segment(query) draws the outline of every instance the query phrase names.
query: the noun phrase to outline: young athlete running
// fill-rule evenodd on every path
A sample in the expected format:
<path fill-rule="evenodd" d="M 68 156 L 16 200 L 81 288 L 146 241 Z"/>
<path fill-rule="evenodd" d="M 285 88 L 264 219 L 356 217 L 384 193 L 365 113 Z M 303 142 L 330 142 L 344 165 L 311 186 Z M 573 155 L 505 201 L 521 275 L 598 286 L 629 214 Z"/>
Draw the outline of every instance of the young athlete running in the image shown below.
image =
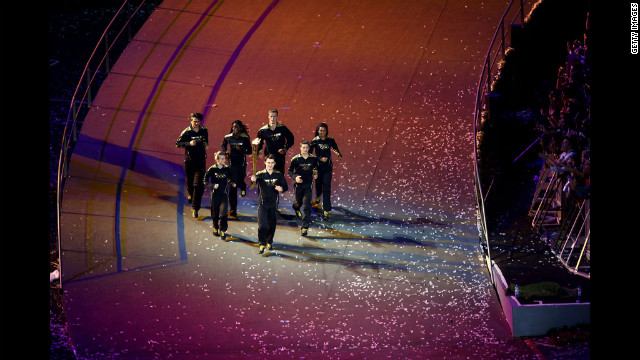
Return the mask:
<path fill-rule="evenodd" d="M 198 219 L 198 212 L 201 206 L 201 199 L 203 194 L 204 188 L 203 178 L 206 170 L 206 161 L 208 146 L 208 131 L 206 127 L 199 125 L 203 119 L 202 113 L 191 113 L 189 116 L 190 125 L 182 131 L 176 142 L 176 147 L 185 149 L 184 160 L 184 170 L 186 178 L 186 183 L 188 195 L 188 201 L 192 206 L 192 216 Z"/>
<path fill-rule="evenodd" d="M 310 144 L 308 140 L 303 140 L 300 144 L 300 154 L 296 155 L 292 158 L 288 169 L 288 173 L 294 180 L 295 199 L 293 204 L 293 208 L 298 216 L 302 218 L 301 235 L 306 236 L 311 222 L 311 201 L 313 180 L 318 178 L 317 169 L 317 157 L 309 153 Z M 302 214 L 300 211 L 302 206 Z"/>
<path fill-rule="evenodd" d="M 265 247 L 271 251 L 277 222 L 277 208 L 279 200 L 279 195 L 287 191 L 288 187 L 283 173 L 274 169 L 276 163 L 273 153 L 266 156 L 265 165 L 265 169 L 251 176 L 251 181 L 257 183 L 258 187 L 258 232 L 259 254 L 264 253 Z"/>
<path fill-rule="evenodd" d="M 322 216 L 323 220 L 327 220 L 329 213 L 332 209 L 331 198 L 331 184 L 333 171 L 332 152 L 338 156 L 338 160 L 342 160 L 342 156 L 339 150 L 336 142 L 333 138 L 328 136 L 328 125 L 323 122 L 316 127 L 315 136 L 310 145 L 310 151 L 315 153 L 318 160 L 318 177 L 316 181 L 316 196 L 315 203 L 320 207 L 320 197 L 322 194 Z"/>
<path fill-rule="evenodd" d="M 246 126 L 239 120 L 234 120 L 232 124 L 230 133 L 225 136 L 221 145 L 222 151 L 227 154 L 229 161 L 229 166 L 232 180 L 237 186 L 233 188 L 229 189 L 229 215 L 233 217 L 237 217 L 238 189 L 243 197 L 246 195 L 246 190 L 247 186 L 245 182 L 246 172 L 246 155 L 252 153 L 251 143 Z"/>
<path fill-rule="evenodd" d="M 232 181 L 230 167 L 225 164 L 226 160 L 226 156 L 221 150 L 215 153 L 216 164 L 211 166 L 206 172 L 204 178 L 205 185 L 211 188 L 211 214 L 213 222 L 213 235 L 221 237 L 222 241 L 226 239 L 226 233 L 228 226 L 227 216 L 228 198 L 228 186 L 236 187 L 236 184 Z"/>
<path fill-rule="evenodd" d="M 286 151 L 293 146 L 294 136 L 290 130 L 285 125 L 278 122 L 278 109 L 271 109 L 268 113 L 268 123 L 258 130 L 257 137 L 260 141 L 258 147 L 258 151 L 260 151 L 264 144 L 264 155 L 266 156 L 272 153 L 276 162 L 275 169 L 284 174 L 285 170 L 285 159 Z"/>

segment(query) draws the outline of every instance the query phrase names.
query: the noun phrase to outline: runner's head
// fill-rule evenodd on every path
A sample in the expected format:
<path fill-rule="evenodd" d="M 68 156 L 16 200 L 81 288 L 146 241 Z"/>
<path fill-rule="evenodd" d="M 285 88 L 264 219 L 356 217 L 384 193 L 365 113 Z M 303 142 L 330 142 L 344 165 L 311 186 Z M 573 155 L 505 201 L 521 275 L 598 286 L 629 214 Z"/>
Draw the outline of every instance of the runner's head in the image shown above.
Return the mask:
<path fill-rule="evenodd" d="M 328 126 L 326 123 L 322 122 L 317 125 L 315 132 L 315 136 L 319 136 L 322 138 L 328 136 Z"/>
<path fill-rule="evenodd" d="M 272 171 L 274 168 L 276 162 L 275 160 L 275 156 L 272 154 L 270 154 L 266 156 L 265 160 L 265 164 L 266 168 L 268 171 Z"/>
<path fill-rule="evenodd" d="M 268 115 L 269 122 L 269 126 L 274 127 L 278 124 L 278 110 L 274 108 L 274 109 L 269 110 Z"/>
<path fill-rule="evenodd" d="M 300 147 L 301 153 L 306 155 L 307 153 L 308 155 L 310 147 L 310 143 L 308 140 L 304 140 L 300 142 Z"/>

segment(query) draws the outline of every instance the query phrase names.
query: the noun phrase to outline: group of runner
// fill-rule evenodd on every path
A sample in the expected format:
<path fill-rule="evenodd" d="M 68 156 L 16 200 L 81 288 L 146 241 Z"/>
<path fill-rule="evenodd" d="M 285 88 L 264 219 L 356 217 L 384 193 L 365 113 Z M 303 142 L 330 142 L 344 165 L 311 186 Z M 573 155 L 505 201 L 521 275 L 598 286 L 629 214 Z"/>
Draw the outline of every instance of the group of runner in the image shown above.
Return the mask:
<path fill-rule="evenodd" d="M 285 174 L 289 175 L 293 179 L 294 195 L 293 209 L 301 222 L 301 235 L 306 237 L 311 221 L 311 209 L 313 205 L 319 209 L 323 220 L 327 220 L 331 207 L 331 183 L 333 171 L 332 152 L 341 160 L 342 156 L 334 139 L 328 136 L 328 125 L 322 122 L 316 126 L 314 139 L 300 141 L 300 153 L 292 157 L 288 168 L 285 173 L 285 155 L 294 144 L 294 135 L 285 125 L 278 122 L 278 109 L 270 109 L 268 113 L 268 123 L 259 129 L 256 138 L 252 141 L 249 136 L 246 126 L 239 120 L 233 120 L 230 131 L 223 139 L 220 150 L 214 153 L 215 164 L 206 169 L 206 160 L 209 147 L 209 136 L 207 128 L 201 125 L 203 118 L 202 113 L 191 113 L 189 117 L 190 125 L 182 131 L 176 143 L 176 147 L 185 149 L 184 164 L 188 201 L 192 206 L 192 216 L 197 219 L 205 186 L 211 189 L 211 215 L 213 222 L 213 234 L 225 240 L 228 226 L 227 215 L 237 217 L 238 189 L 244 198 L 247 190 L 246 177 L 246 155 L 253 154 L 253 169 L 251 177 L 251 188 L 258 186 L 258 232 L 259 254 L 263 253 L 265 249 L 271 250 L 277 222 L 279 195 L 287 191 L 288 186 Z M 263 150 L 265 166 L 263 170 L 257 171 L 256 166 L 258 154 Z M 316 200 L 312 201 L 313 186 L 315 182 Z"/>

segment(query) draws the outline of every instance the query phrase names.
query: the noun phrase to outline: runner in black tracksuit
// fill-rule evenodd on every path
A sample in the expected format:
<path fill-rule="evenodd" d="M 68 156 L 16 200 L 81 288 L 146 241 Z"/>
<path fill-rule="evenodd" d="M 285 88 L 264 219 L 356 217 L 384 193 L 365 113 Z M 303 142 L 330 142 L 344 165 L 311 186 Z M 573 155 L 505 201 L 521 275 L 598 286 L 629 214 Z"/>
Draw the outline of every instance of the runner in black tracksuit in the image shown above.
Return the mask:
<path fill-rule="evenodd" d="M 322 217 L 326 220 L 328 216 L 328 212 L 332 210 L 331 197 L 331 185 L 333 169 L 332 152 L 336 154 L 341 161 L 342 156 L 334 139 L 328 136 L 328 125 L 325 123 L 320 123 L 317 127 L 315 133 L 315 138 L 311 141 L 310 148 L 310 152 L 314 152 L 318 159 L 318 177 L 316 181 L 316 203 L 320 204 L 320 195 L 322 195 Z"/>
<path fill-rule="evenodd" d="M 288 174 L 294 179 L 295 198 L 293 208 L 298 216 L 302 218 L 301 235 L 306 236 L 311 222 L 311 201 L 313 180 L 317 178 L 317 169 L 318 165 L 317 157 L 309 153 L 309 141 L 303 140 L 300 145 L 301 153 L 292 157 L 288 170 Z M 301 206 L 303 211 L 300 211 Z"/>
<path fill-rule="evenodd" d="M 229 200 L 230 216 L 237 217 L 238 189 L 241 193 L 241 196 L 245 197 L 247 184 L 245 183 L 246 171 L 246 155 L 252 153 L 251 143 L 246 126 L 239 120 L 235 120 L 232 124 L 230 133 L 225 136 L 221 145 L 222 149 L 228 156 L 232 181 L 238 186 L 233 188 L 229 189 Z"/>
<path fill-rule="evenodd" d="M 288 187 L 285 179 L 284 174 L 274 169 L 275 163 L 274 155 L 270 154 L 265 161 L 266 168 L 255 175 L 251 175 L 251 181 L 257 183 L 258 187 L 258 239 L 261 255 L 266 247 L 271 250 L 276 227 L 277 221 L 277 208 L 279 200 L 279 194 L 287 191 Z"/>
<path fill-rule="evenodd" d="M 188 195 L 188 202 L 192 204 L 192 216 L 197 218 L 201 203 L 204 187 L 203 179 L 205 174 L 208 145 L 208 131 L 206 127 L 199 125 L 204 116 L 200 113 L 190 113 L 189 118 L 191 125 L 183 130 L 176 142 L 176 147 L 185 149 L 184 164 L 184 170 L 186 178 L 186 183 Z"/>
<path fill-rule="evenodd" d="M 285 125 L 278 123 L 278 113 L 277 109 L 271 109 L 269 112 L 269 123 L 258 130 L 257 136 L 260 140 L 258 147 L 258 151 L 260 151 L 264 144 L 264 155 L 273 154 L 276 162 L 275 169 L 284 174 L 285 172 L 285 159 L 286 151 L 293 146 L 294 140 L 294 136 L 290 130 Z"/>
<path fill-rule="evenodd" d="M 231 179 L 231 174 L 230 167 L 225 164 L 226 156 L 221 150 L 215 153 L 216 164 L 211 166 L 206 172 L 204 179 L 205 185 L 211 188 L 211 214 L 213 222 L 213 234 L 216 236 L 220 235 L 222 240 L 226 240 L 226 233 L 228 226 L 227 216 L 228 194 L 228 186 L 236 187 L 236 185 Z"/>

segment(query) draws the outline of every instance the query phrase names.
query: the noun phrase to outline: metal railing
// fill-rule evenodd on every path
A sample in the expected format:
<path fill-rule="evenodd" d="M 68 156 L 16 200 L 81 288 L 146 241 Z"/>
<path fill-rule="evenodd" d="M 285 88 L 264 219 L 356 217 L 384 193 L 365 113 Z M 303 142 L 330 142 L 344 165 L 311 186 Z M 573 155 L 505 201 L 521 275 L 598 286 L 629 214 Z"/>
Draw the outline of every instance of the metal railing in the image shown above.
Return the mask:
<path fill-rule="evenodd" d="M 556 219 L 550 223 L 540 222 L 538 228 L 543 231 L 543 239 L 564 267 L 574 274 L 590 278 L 590 196 L 585 193 L 580 194 L 575 190 L 561 186 L 568 183 L 569 177 L 559 176 L 555 180 L 557 186 L 544 195 L 544 199 L 540 204 L 540 208 L 556 205 L 559 209 Z"/>
<path fill-rule="evenodd" d="M 73 147 L 78 138 L 78 127 L 87 112 L 88 108 L 92 106 L 92 86 L 97 83 L 99 77 L 104 78 L 110 71 L 111 61 L 119 55 L 132 38 L 132 21 L 141 19 L 140 10 L 147 0 L 130 1 L 124 0 L 122 4 L 106 27 L 88 60 L 78 82 L 71 99 L 62 136 L 57 172 L 56 198 L 57 206 L 56 214 L 57 228 L 57 241 L 59 281 L 58 287 L 62 288 L 61 238 L 61 226 L 60 221 L 61 213 L 62 191 L 65 180 L 68 176 L 69 161 Z"/>
<path fill-rule="evenodd" d="M 493 274 L 488 234 L 484 204 L 485 195 L 483 195 L 483 190 L 479 172 L 478 160 L 478 136 L 482 123 L 483 118 L 486 114 L 487 106 L 487 97 L 491 92 L 491 87 L 494 81 L 499 78 L 502 65 L 507 53 L 513 42 L 513 31 L 514 27 L 521 26 L 525 24 L 525 6 L 530 10 L 534 7 L 534 1 L 520 0 L 512 0 L 507 7 L 500 21 L 488 51 L 478 85 L 474 118 L 474 133 L 475 173 L 476 199 L 478 211 L 478 225 L 480 236 L 480 240 L 491 280 L 495 283 Z"/>
<path fill-rule="evenodd" d="M 574 274 L 590 278 L 590 200 L 584 199 L 583 201 L 577 202 L 573 202 L 567 212 L 567 216 L 563 225 L 568 230 L 560 232 L 555 240 L 549 241 L 551 250 L 565 267 Z"/>

